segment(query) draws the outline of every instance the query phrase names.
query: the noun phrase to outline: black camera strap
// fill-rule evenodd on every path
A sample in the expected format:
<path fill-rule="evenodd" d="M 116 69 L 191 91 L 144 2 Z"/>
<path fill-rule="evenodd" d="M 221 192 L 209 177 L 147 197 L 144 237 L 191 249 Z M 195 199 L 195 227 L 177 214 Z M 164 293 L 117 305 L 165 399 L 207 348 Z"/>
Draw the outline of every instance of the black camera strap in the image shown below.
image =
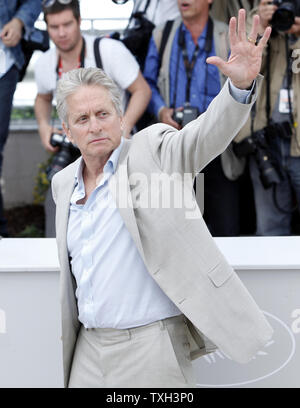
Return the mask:
<path fill-rule="evenodd" d="M 289 112 L 290 120 L 292 128 L 296 127 L 295 126 L 293 111 L 292 101 L 291 98 L 292 80 L 292 60 L 291 56 L 292 52 L 289 48 L 289 36 L 285 34 L 286 57 L 287 59 L 287 75 L 286 73 L 287 81 L 287 88 L 288 96 Z"/>
<path fill-rule="evenodd" d="M 200 50 L 198 43 L 195 48 L 194 52 L 190 63 L 188 56 L 185 39 L 185 34 L 183 30 L 183 24 L 182 22 L 179 29 L 178 42 L 178 48 L 177 65 L 175 81 L 175 85 L 173 101 L 172 107 L 175 108 L 177 95 L 178 76 L 179 66 L 179 62 L 180 50 L 182 53 L 183 58 L 187 79 L 185 103 L 190 103 L 190 92 L 192 76 L 193 72 Z M 213 20 L 209 17 L 208 21 L 206 38 L 205 43 L 204 51 L 206 52 L 206 57 L 208 57 L 212 49 L 213 37 Z M 206 62 L 205 71 L 205 92 L 204 90 L 205 99 L 204 106 L 206 105 L 206 101 L 208 93 L 207 84 L 208 69 L 208 65 Z"/>
<path fill-rule="evenodd" d="M 286 68 L 287 88 L 289 111 L 290 123 L 293 130 L 295 126 L 292 102 L 291 98 L 292 82 L 292 66 L 291 51 L 289 48 L 289 36 L 287 33 L 285 36 L 286 62 L 287 66 Z M 267 123 L 268 127 L 272 122 L 271 115 L 271 46 L 269 41 L 267 48 L 267 63 L 266 67 L 267 71 L 266 76 L 266 112 Z"/>
<path fill-rule="evenodd" d="M 270 119 L 271 114 L 270 91 L 271 77 L 270 72 L 270 68 L 271 60 L 270 62 L 271 56 L 271 47 L 270 42 L 268 42 L 267 49 L 267 62 L 266 71 L 267 69 L 266 76 L 266 110 L 267 126 L 269 126 L 271 121 L 271 117 Z"/>

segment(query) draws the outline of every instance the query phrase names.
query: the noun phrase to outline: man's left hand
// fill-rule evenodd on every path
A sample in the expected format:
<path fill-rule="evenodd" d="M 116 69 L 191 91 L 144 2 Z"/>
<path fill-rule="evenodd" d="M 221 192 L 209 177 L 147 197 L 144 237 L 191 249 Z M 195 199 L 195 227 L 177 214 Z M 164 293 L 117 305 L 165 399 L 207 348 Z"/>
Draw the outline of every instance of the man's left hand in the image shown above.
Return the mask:
<path fill-rule="evenodd" d="M 5 45 L 5 46 L 9 47 L 13 47 L 17 45 L 20 41 L 22 37 L 22 33 L 23 23 L 20 19 L 16 18 L 13 18 L 13 19 L 3 26 L 3 28 L 0 34 L 1 39 Z"/>
<path fill-rule="evenodd" d="M 244 9 L 239 10 L 238 23 L 238 28 L 237 24 L 235 16 L 230 20 L 229 29 L 229 34 L 231 53 L 229 60 L 226 62 L 218 57 L 209 57 L 206 62 L 217 66 L 223 74 L 229 77 L 234 86 L 241 89 L 249 89 L 259 73 L 261 68 L 262 56 L 263 50 L 267 43 L 271 33 L 271 27 L 267 27 L 260 41 L 256 44 L 260 20 L 258 15 L 254 16 L 250 35 L 247 38 L 246 29 L 246 13 Z"/>

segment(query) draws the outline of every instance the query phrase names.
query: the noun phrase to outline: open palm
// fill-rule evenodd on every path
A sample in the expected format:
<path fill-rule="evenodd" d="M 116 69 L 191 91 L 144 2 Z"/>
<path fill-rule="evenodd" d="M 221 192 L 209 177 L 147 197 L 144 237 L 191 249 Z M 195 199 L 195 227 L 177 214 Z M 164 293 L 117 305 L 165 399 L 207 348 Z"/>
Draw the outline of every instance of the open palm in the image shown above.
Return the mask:
<path fill-rule="evenodd" d="M 260 72 L 263 50 L 266 45 L 271 33 L 271 29 L 269 26 L 265 31 L 263 36 L 256 46 L 255 42 L 257 37 L 259 25 L 259 16 L 257 15 L 253 17 L 251 32 L 248 39 L 246 33 L 246 12 L 242 8 L 239 12 L 238 21 L 238 28 L 236 18 L 233 17 L 230 21 L 229 28 L 229 35 L 231 50 L 231 54 L 229 60 L 226 62 L 218 57 L 211 57 L 207 59 L 207 63 L 216 65 L 221 71 L 225 75 L 229 77 L 235 86 L 241 89 L 246 89 L 250 87 L 253 81 Z"/>

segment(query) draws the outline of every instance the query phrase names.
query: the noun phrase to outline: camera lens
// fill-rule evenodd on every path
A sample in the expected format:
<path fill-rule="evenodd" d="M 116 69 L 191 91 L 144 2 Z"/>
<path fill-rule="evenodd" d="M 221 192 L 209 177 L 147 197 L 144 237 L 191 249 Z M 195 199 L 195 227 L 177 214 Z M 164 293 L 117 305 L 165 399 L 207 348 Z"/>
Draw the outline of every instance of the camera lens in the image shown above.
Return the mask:
<path fill-rule="evenodd" d="M 48 167 L 46 171 L 48 180 L 51 181 L 54 175 L 76 159 L 80 156 L 79 149 L 70 142 L 68 140 L 65 135 L 55 134 L 51 134 L 51 142 L 52 146 L 59 146 L 59 151 L 55 155 L 51 163 Z"/>
<path fill-rule="evenodd" d="M 295 11 L 295 7 L 293 3 L 294 2 L 283 2 L 274 13 L 272 18 L 271 23 L 274 29 L 278 31 L 288 31 L 294 23 L 295 17 L 296 16 Z"/>

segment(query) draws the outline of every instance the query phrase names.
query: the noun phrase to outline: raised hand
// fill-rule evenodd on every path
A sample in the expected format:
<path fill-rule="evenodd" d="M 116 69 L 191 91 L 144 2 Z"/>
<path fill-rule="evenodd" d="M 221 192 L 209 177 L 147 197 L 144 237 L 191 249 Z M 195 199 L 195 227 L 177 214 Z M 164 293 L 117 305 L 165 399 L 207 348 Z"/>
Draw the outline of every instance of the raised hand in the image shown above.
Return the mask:
<path fill-rule="evenodd" d="M 226 62 L 218 57 L 209 57 L 206 62 L 208 63 L 216 65 L 224 75 L 228 76 L 236 87 L 242 89 L 246 89 L 250 88 L 254 80 L 260 72 L 263 50 L 267 43 L 271 33 L 271 27 L 267 27 L 262 37 L 256 45 L 256 42 L 260 21 L 259 15 L 254 15 L 250 34 L 247 38 L 246 29 L 246 13 L 244 9 L 240 9 L 238 17 L 238 25 L 235 17 L 231 18 L 229 25 L 229 36 L 231 51 L 230 59 Z"/>

